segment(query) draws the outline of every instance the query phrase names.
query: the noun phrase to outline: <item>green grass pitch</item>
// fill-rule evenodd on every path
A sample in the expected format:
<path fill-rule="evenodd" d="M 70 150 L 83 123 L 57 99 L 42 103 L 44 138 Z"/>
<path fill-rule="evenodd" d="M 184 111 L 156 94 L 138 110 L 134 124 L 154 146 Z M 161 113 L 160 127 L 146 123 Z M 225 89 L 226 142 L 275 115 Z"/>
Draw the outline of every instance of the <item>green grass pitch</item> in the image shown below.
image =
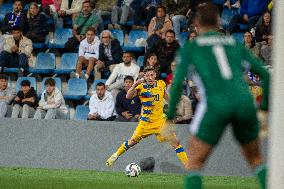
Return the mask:
<path fill-rule="evenodd" d="M 92 171 L 72 170 L 50 169 L 41 169 L 19 168 L 4 168 L 0 168 L 0 188 L 3 189 L 183 189 L 183 181 L 184 175 L 178 174 L 163 174 L 143 173 L 137 177 L 132 178 L 125 176 L 123 172 L 104 172 Z M 259 189 L 258 184 L 256 179 L 252 177 L 227 177 L 212 176 L 204 178 L 204 189 Z"/>

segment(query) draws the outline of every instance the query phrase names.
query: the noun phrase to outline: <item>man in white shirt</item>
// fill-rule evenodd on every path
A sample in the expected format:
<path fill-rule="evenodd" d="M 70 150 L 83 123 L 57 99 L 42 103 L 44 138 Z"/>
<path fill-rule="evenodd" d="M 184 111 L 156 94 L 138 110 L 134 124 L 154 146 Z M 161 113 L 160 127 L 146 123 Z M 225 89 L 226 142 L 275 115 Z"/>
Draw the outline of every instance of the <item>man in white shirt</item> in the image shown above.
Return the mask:
<path fill-rule="evenodd" d="M 136 64 L 132 62 L 132 56 L 130 52 L 124 52 L 123 55 L 123 63 L 117 64 L 106 82 L 106 85 L 107 89 L 111 91 L 115 99 L 119 91 L 124 88 L 124 78 L 127 76 L 131 76 L 134 78 L 134 82 L 136 80 L 139 74 L 140 67 Z"/>
<path fill-rule="evenodd" d="M 94 67 L 94 66 L 98 60 L 99 54 L 99 49 L 100 41 L 98 37 L 96 35 L 96 29 L 90 26 L 87 30 L 86 37 L 83 41 L 80 42 L 79 51 L 79 56 L 76 67 L 76 72 L 72 72 L 70 76 L 72 78 L 79 78 L 79 77 L 87 80 L 89 77 Z M 85 74 L 81 71 L 83 67 L 86 67 L 86 72 Z"/>
<path fill-rule="evenodd" d="M 100 82 L 96 85 L 96 92 L 92 95 L 90 100 L 89 103 L 89 107 L 90 111 L 88 115 L 88 120 L 107 121 L 113 121 L 115 118 L 114 111 L 115 105 L 114 100 L 110 92 L 106 91 L 106 88 L 104 83 Z"/>

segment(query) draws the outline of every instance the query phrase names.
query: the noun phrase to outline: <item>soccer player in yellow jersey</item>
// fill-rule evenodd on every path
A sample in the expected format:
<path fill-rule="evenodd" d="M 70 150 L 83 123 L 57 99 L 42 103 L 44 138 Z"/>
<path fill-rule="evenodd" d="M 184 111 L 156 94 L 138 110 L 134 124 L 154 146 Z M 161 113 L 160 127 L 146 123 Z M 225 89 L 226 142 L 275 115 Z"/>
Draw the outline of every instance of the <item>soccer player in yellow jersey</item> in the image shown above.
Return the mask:
<path fill-rule="evenodd" d="M 136 95 L 138 95 L 141 101 L 142 105 L 141 115 L 139 123 L 131 138 L 123 143 L 113 155 L 107 160 L 106 165 L 108 166 L 112 166 L 119 156 L 125 152 L 131 147 L 138 143 L 141 139 L 149 136 L 155 134 L 157 138 L 160 142 L 168 141 L 175 150 L 178 157 L 183 164 L 186 165 L 188 161 L 188 159 L 183 147 L 182 146 L 176 136 L 173 132 L 169 132 L 168 129 L 165 129 L 165 123 L 166 119 L 163 113 L 163 99 L 168 99 L 166 91 L 166 85 L 164 81 L 160 80 L 156 80 L 156 73 L 154 67 L 146 67 L 144 70 L 144 79 L 137 80 L 133 85 L 127 92 L 126 98 L 131 98 Z"/>

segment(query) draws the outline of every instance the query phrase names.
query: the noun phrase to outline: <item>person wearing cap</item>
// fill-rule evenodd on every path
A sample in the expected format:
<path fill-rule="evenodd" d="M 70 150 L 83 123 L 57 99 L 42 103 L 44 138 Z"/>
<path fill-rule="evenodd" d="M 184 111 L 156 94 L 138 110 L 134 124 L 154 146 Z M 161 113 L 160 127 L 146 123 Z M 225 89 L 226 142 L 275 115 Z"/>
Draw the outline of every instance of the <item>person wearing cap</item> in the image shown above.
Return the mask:
<path fill-rule="evenodd" d="M 8 86 L 8 77 L 6 75 L 2 74 L 0 74 L 0 119 L 5 117 L 6 116 L 9 104 L 10 104 L 14 97 L 15 96 L 14 91 L 12 88 Z"/>
<path fill-rule="evenodd" d="M 36 106 L 37 106 L 37 95 L 35 90 L 32 86 L 31 88 L 31 84 L 29 80 L 23 80 L 21 83 L 21 89 L 17 94 L 14 100 L 13 104 L 14 104 L 12 112 L 12 118 L 32 118 L 34 114 Z"/>

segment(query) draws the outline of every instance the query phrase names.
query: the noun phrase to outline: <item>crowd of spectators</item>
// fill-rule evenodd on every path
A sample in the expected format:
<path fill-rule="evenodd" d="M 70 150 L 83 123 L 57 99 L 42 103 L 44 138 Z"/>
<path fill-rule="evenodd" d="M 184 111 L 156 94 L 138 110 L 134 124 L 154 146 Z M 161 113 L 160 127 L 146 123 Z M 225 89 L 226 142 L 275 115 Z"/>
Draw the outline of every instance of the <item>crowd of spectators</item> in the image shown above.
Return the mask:
<path fill-rule="evenodd" d="M 89 101 L 89 113 L 87 119 L 92 120 L 124 121 L 133 122 L 139 120 L 141 106 L 140 99 L 136 96 L 131 99 L 126 99 L 125 94 L 136 79 L 144 77 L 143 68 L 147 66 L 154 67 L 160 79 L 164 79 L 170 89 L 175 69 L 178 49 L 182 46 L 180 42 L 183 32 L 188 32 L 187 41 L 194 40 L 198 35 L 192 20 L 194 14 L 195 6 L 204 1 L 172 0 L 109 0 L 105 1 L 95 0 L 54 0 L 28 1 L 14 0 L 13 5 L 13 10 L 7 13 L 1 23 L 0 46 L 0 71 L 4 73 L 4 68 L 18 68 L 17 77 L 27 75 L 27 68 L 32 66 L 32 57 L 35 52 L 33 48 L 33 43 L 44 43 L 54 35 L 54 31 L 59 28 L 68 27 L 68 19 L 72 24 L 72 34 L 58 54 L 59 60 L 62 52 L 79 53 L 75 71 L 70 73 L 70 78 L 81 78 L 91 83 L 95 80 L 105 78 L 106 82 L 98 82 Z M 239 13 L 234 15 L 230 20 L 227 28 L 220 28 L 219 32 L 225 35 L 241 32 L 243 36 L 243 44 L 257 56 L 264 60 L 265 66 L 272 68 L 271 54 L 272 50 L 272 18 L 273 0 L 226 0 L 221 7 L 221 15 L 223 9 L 240 9 Z M 8 75 L 0 74 L 0 117 L 2 118 L 9 114 L 9 106 L 12 118 L 57 119 L 64 119 L 68 117 L 68 111 L 62 92 L 56 86 L 55 80 L 51 78 L 47 79 L 44 84 L 45 88 L 39 99 L 36 92 L 28 80 L 22 80 L 21 89 L 15 94 L 15 90 L 8 86 Z M 198 90 L 191 78 L 186 78 L 185 83 L 185 89 L 179 105 L 174 123 L 189 123 L 194 115 L 196 105 L 200 99 Z M 148 32 L 147 45 L 144 52 L 134 52 L 124 51 L 120 41 L 113 36 L 112 29 L 124 30 L 126 40 L 130 30 L 144 30 Z M 250 85 L 255 85 L 257 76 L 249 72 Z M 145 56 L 143 65 L 138 66 L 135 59 L 139 56 Z M 8 2 L 1 0 L 0 5 Z M 47 22 L 51 19 L 53 24 Z M 245 29 L 239 27 L 245 25 Z M 105 73 L 109 73 L 106 78 Z"/>

